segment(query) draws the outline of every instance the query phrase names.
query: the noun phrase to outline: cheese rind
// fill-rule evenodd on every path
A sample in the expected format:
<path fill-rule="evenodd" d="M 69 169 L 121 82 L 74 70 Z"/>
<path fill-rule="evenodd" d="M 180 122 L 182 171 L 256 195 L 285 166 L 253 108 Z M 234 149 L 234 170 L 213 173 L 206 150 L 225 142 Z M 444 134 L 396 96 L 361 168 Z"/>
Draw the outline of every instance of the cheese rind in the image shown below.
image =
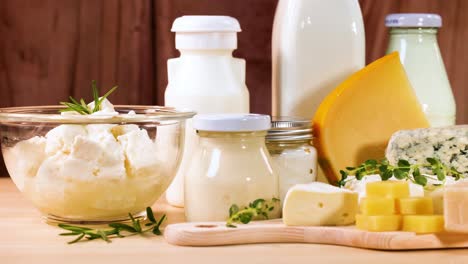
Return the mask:
<path fill-rule="evenodd" d="M 409 197 L 410 192 L 409 190 L 409 186 L 408 182 L 404 181 L 381 181 L 379 182 L 373 182 L 367 183 L 366 188 L 366 193 L 367 197 L 377 197 L 398 198 L 404 198 Z"/>
<path fill-rule="evenodd" d="M 449 186 L 445 187 L 444 194 L 444 206 L 445 228 L 446 230 L 451 232 L 468 233 L 468 185 L 466 182 L 462 182 Z"/>
<path fill-rule="evenodd" d="M 433 200 L 429 197 L 410 197 L 406 198 L 401 198 L 396 200 L 396 204 L 397 212 L 402 215 L 430 215 L 434 214 Z"/>
<path fill-rule="evenodd" d="M 392 135 L 386 150 L 386 157 L 392 165 L 397 163 L 399 159 L 407 160 L 412 164 L 418 164 L 427 163 L 426 159 L 430 157 L 437 158 L 446 166 L 451 167 L 464 174 L 468 174 L 468 125 L 463 125 L 459 126 L 442 127 L 408 130 L 399 131 Z"/>
<path fill-rule="evenodd" d="M 385 155 L 385 151 L 388 141 L 393 133 L 403 129 L 429 127 L 429 124 L 411 86 L 397 53 L 395 52 L 376 61 L 352 75 L 327 96 L 318 109 L 313 119 L 314 135 L 314 144 L 318 149 L 319 163 L 331 183 L 336 182 L 340 177 L 339 171 L 347 166 L 355 166 L 369 159 L 380 159 Z"/>
<path fill-rule="evenodd" d="M 292 226 L 326 226 L 349 225 L 355 223 L 355 216 L 358 211 L 358 194 L 348 190 L 338 188 L 324 183 L 314 182 L 309 184 L 299 184 L 292 187 L 286 195 L 283 208 L 283 221 L 285 225 Z"/>
<path fill-rule="evenodd" d="M 440 215 L 403 215 L 403 220 L 402 231 L 413 232 L 420 234 L 435 233 L 444 231 L 444 216 Z"/>
<path fill-rule="evenodd" d="M 364 215 L 392 215 L 396 213 L 395 203 L 395 199 L 391 198 L 383 197 L 374 197 L 372 198 L 362 198 L 360 202 L 360 212 Z"/>
<path fill-rule="evenodd" d="M 402 219 L 400 215 L 381 215 L 371 216 L 359 214 L 356 217 L 356 228 L 363 230 L 376 232 L 391 231 L 395 231 L 400 230 L 401 226 L 401 219 Z"/>

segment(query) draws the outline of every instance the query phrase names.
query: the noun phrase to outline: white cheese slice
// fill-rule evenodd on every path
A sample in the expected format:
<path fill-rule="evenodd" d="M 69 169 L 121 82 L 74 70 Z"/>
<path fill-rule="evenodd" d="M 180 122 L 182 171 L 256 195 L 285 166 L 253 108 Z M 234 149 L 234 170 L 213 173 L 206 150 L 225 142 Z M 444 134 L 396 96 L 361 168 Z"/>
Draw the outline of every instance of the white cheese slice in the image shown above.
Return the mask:
<path fill-rule="evenodd" d="M 468 233 L 468 182 L 464 181 L 466 182 L 461 182 L 445 187 L 444 196 L 444 212 L 445 230 L 451 232 Z"/>
<path fill-rule="evenodd" d="M 292 187 L 286 195 L 283 208 L 283 223 L 289 226 L 312 226 L 349 225 L 355 223 L 355 216 L 358 212 L 358 193 L 349 190 L 343 189 L 327 184 L 319 182 L 314 182 L 307 184 L 299 184 Z"/>

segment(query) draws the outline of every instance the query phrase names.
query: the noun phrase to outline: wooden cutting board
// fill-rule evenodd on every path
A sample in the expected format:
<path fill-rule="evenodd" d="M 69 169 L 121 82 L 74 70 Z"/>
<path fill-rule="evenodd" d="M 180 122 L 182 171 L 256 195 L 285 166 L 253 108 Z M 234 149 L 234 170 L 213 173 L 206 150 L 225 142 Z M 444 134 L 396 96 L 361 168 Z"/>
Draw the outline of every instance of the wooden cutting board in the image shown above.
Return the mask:
<path fill-rule="evenodd" d="M 246 225 L 239 224 L 236 228 L 227 228 L 223 222 L 184 223 L 168 225 L 164 232 L 165 237 L 168 242 L 175 245 L 186 246 L 212 246 L 242 244 L 267 243 L 306 243 L 338 245 L 361 248 L 385 250 L 441 249 L 446 248 L 463 248 L 468 247 L 468 234 L 443 233 L 418 235 L 410 232 L 369 232 L 356 229 L 352 226 L 346 227 L 305 227 L 285 226 L 281 220 L 272 220 L 252 222 Z"/>

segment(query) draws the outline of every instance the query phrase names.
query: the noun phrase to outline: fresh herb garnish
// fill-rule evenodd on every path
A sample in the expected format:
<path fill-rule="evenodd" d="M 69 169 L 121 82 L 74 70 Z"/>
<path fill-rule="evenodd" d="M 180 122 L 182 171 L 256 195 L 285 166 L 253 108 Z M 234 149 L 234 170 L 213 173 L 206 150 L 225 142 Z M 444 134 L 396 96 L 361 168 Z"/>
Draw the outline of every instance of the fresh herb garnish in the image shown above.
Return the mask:
<path fill-rule="evenodd" d="M 226 223 L 227 228 L 228 227 L 234 228 L 238 227 L 232 223 L 238 223 L 247 224 L 254 219 L 258 217 L 265 219 L 269 219 L 269 212 L 273 211 L 280 200 L 276 198 L 272 198 L 272 200 L 268 202 L 263 199 L 257 199 L 250 203 L 248 207 L 244 207 L 244 209 L 240 209 L 238 205 L 234 204 L 230 207 L 229 212 L 229 218 Z"/>
<path fill-rule="evenodd" d="M 61 112 L 76 112 L 82 115 L 88 115 L 101 110 L 101 105 L 104 100 L 113 92 L 118 88 L 115 86 L 108 91 L 105 95 L 99 97 L 99 91 L 96 84 L 96 81 L 93 80 L 91 84 L 92 88 L 94 107 L 92 108 L 88 107 L 88 105 L 82 97 L 79 101 L 71 96 L 69 98 L 71 102 L 60 102 L 60 104 L 66 106 L 66 108 L 58 110 Z"/>
<path fill-rule="evenodd" d="M 74 240 L 69 241 L 68 244 L 72 244 L 80 241 L 84 239 L 90 240 L 101 239 L 107 242 L 111 242 L 111 238 L 119 237 L 120 238 L 141 234 L 151 231 L 155 235 L 161 235 L 160 227 L 163 222 L 166 218 L 166 215 L 164 215 L 158 220 L 154 216 L 152 209 L 149 207 L 146 208 L 147 216 L 149 222 L 144 225 L 145 228 L 142 227 L 140 221 L 135 219 L 132 214 L 128 213 L 132 223 L 131 225 L 120 223 L 112 223 L 108 225 L 111 229 L 94 229 L 86 227 L 77 226 L 64 224 L 58 224 L 59 227 L 66 230 L 71 232 L 69 232 L 58 234 L 61 236 L 77 236 Z"/>
<path fill-rule="evenodd" d="M 383 182 L 393 177 L 399 180 L 409 180 L 419 185 L 426 186 L 429 179 L 444 182 L 447 176 L 452 176 L 456 181 L 464 177 L 462 173 L 458 172 L 454 167 L 449 167 L 445 165 L 437 158 L 426 158 L 427 163 L 419 164 L 412 164 L 408 161 L 403 159 L 399 160 L 396 166 L 390 164 L 388 160 L 386 159 L 379 161 L 371 159 L 366 161 L 357 167 L 348 167 L 344 170 L 340 170 L 341 178 L 338 182 L 338 186 L 343 187 L 350 180 L 347 176 L 354 175 L 355 179 L 360 180 L 364 178 L 365 176 L 379 174 Z"/>

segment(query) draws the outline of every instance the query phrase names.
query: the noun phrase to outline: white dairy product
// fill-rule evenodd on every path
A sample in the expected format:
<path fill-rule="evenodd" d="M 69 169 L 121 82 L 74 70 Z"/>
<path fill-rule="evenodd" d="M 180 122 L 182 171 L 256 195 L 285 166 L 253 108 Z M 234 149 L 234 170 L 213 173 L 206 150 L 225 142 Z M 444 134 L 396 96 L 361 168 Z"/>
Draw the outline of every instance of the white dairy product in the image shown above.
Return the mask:
<path fill-rule="evenodd" d="M 365 41 L 363 21 L 358 0 L 279 0 L 274 22 L 272 48 L 272 68 L 273 99 L 272 104 L 274 116 L 296 116 L 311 119 L 322 100 L 340 83 L 351 74 L 365 66 Z"/>
<path fill-rule="evenodd" d="M 454 98 L 437 41 L 437 34 L 438 30 L 442 25 L 442 20 L 440 16 L 436 14 L 390 14 L 386 19 L 386 25 L 390 28 L 390 38 L 387 53 L 398 51 L 403 65 L 414 90 L 431 125 L 432 126 L 447 126 L 455 124 L 456 114 L 456 107 Z"/>
<path fill-rule="evenodd" d="M 235 204 L 242 208 L 257 199 L 261 198 L 269 201 L 273 198 L 278 198 L 278 175 L 272 170 L 271 161 L 265 143 L 266 130 L 270 127 L 270 120 L 268 116 L 258 115 L 219 115 L 220 119 L 210 120 L 211 115 L 199 115 L 194 117 L 194 125 L 198 130 L 200 141 L 198 146 L 192 157 L 189 169 L 190 173 L 185 177 L 185 213 L 187 221 L 224 221 L 228 219 L 230 206 Z M 246 122 L 254 121 L 254 124 L 239 125 L 237 131 L 229 124 L 223 122 L 240 123 L 242 119 Z M 278 205 L 275 211 L 270 212 L 270 218 L 280 217 L 280 209 Z M 256 117 L 261 117 L 260 123 L 263 127 L 258 127 Z M 228 120 L 233 117 L 238 118 Z M 211 125 L 215 124 L 217 128 Z"/>
<path fill-rule="evenodd" d="M 306 184 L 300 184 L 296 185 L 289 190 L 284 201 L 283 212 L 283 222 L 289 226 L 311 226 L 334 225 L 348 225 L 353 224 L 355 220 L 355 216 L 358 212 L 358 193 L 349 190 L 336 187 L 325 183 L 317 182 Z"/>
<path fill-rule="evenodd" d="M 4 157 L 11 175 L 18 187 L 30 197 L 43 213 L 57 217 L 76 220 L 89 220 L 110 219 L 140 212 L 153 203 L 163 190 L 163 186 L 167 186 L 167 168 L 165 168 L 164 157 L 159 157 L 158 145 L 150 138 L 147 131 L 135 125 L 123 125 L 91 124 L 89 125 L 61 125 L 52 129 L 43 137 L 36 137 L 17 143 L 14 147 L 4 149 Z M 102 110 L 92 115 L 115 114 L 112 104 L 105 99 Z"/>
<path fill-rule="evenodd" d="M 234 18 L 222 16 L 183 16 L 174 21 L 172 31 L 176 33 L 176 48 L 180 51 L 181 57 L 168 60 L 168 84 L 165 94 L 165 105 L 178 108 L 187 108 L 195 111 L 200 114 L 219 113 L 249 113 L 249 94 L 245 82 L 245 63 L 243 59 L 233 58 L 232 53 L 237 47 L 237 39 L 236 34 L 241 30 L 238 21 Z M 180 207 L 184 206 L 184 178 L 188 173 L 187 169 L 197 143 L 198 138 L 190 120 L 186 122 L 185 146 L 182 160 L 176 176 L 166 193 L 169 204 Z"/>

